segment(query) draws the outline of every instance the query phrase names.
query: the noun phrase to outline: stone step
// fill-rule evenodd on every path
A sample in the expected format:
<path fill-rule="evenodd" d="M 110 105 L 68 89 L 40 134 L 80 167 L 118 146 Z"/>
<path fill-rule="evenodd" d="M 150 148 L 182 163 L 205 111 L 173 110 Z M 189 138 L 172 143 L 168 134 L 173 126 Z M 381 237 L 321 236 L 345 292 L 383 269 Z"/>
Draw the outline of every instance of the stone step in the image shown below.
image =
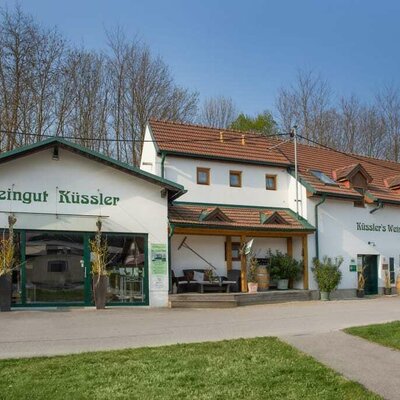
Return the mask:
<path fill-rule="evenodd" d="M 238 306 L 237 301 L 233 300 L 206 300 L 194 299 L 190 301 L 184 300 L 170 300 L 170 308 L 233 308 Z"/>
<path fill-rule="evenodd" d="M 193 293 L 187 293 L 171 295 L 169 297 L 171 308 L 228 308 L 256 304 L 282 303 L 287 302 L 308 301 L 312 299 L 311 295 L 311 291 L 303 290 L 288 290 L 286 291 L 273 291 L 259 292 L 255 294 L 243 293 L 218 293 L 214 294 L 210 293 L 203 294 Z"/>

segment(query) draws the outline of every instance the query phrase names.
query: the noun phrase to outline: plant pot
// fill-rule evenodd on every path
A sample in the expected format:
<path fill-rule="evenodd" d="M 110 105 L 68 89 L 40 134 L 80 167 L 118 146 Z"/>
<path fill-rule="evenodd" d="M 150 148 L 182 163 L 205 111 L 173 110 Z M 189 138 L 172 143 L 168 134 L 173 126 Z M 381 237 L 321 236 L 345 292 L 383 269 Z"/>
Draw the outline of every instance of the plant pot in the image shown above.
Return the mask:
<path fill-rule="evenodd" d="M 256 282 L 248 282 L 248 293 L 257 293 L 258 287 L 258 283 Z"/>
<path fill-rule="evenodd" d="M 320 294 L 320 299 L 323 301 L 329 301 L 330 299 L 330 292 L 321 291 Z"/>
<path fill-rule="evenodd" d="M 357 289 L 356 294 L 357 297 L 359 298 L 363 298 L 365 293 L 364 294 L 364 289 Z"/>
<path fill-rule="evenodd" d="M 94 275 L 93 278 L 93 292 L 96 309 L 105 309 L 108 281 L 108 277 L 105 275 L 97 276 L 99 275 Z"/>
<path fill-rule="evenodd" d="M 11 274 L 8 274 L 0 276 L 0 311 L 3 312 L 11 311 L 12 291 L 12 283 Z"/>
<path fill-rule="evenodd" d="M 288 288 L 289 280 L 287 279 L 279 279 L 277 285 L 277 289 L 280 290 L 287 290 Z"/>
<path fill-rule="evenodd" d="M 392 288 L 386 288 L 385 286 L 384 291 L 384 295 L 391 295 L 392 293 Z"/>

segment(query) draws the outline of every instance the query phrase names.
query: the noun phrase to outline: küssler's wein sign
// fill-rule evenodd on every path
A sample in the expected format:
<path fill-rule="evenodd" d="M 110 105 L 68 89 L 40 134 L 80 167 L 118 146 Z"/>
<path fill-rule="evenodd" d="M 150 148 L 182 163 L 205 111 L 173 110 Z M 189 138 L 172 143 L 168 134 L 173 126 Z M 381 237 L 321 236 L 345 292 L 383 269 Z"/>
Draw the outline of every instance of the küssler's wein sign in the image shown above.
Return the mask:
<path fill-rule="evenodd" d="M 385 232 L 400 233 L 400 226 L 392 224 L 377 224 L 373 223 L 371 224 L 360 222 L 356 222 L 356 227 L 357 231 L 361 231 L 380 232 Z"/>

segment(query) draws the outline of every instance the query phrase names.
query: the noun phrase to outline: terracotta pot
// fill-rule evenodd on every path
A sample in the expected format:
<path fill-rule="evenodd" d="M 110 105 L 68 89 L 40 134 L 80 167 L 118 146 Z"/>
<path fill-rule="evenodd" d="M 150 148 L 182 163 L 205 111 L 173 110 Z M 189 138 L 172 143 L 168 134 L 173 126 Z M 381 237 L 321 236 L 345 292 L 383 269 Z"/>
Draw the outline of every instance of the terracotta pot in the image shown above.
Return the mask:
<path fill-rule="evenodd" d="M 256 282 L 248 282 L 248 293 L 257 293 L 258 287 L 258 283 Z"/>
<path fill-rule="evenodd" d="M 105 309 L 106 304 L 106 300 L 108 281 L 108 277 L 105 275 L 97 276 L 99 275 L 94 275 L 93 278 L 93 293 L 96 309 Z"/>
<path fill-rule="evenodd" d="M 12 281 L 11 274 L 6 274 L 8 275 L 4 275 L 0 276 L 0 311 L 3 312 L 11 311 L 12 291 Z"/>

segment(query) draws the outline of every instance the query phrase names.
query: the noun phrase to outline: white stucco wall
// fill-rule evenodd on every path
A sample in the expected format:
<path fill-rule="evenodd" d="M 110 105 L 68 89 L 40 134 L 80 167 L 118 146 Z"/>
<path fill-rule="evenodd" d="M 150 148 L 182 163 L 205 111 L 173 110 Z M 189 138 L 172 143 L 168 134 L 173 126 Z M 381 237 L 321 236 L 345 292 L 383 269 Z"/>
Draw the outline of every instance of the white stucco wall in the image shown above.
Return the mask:
<path fill-rule="evenodd" d="M 29 192 L 37 192 L 48 191 L 48 202 L 25 204 L 15 201 L 0 201 L 0 227 L 7 227 L 8 212 L 15 212 L 17 218 L 16 229 L 27 229 L 94 232 L 98 215 L 103 215 L 103 232 L 135 233 L 148 234 L 149 242 L 149 257 L 152 243 L 167 243 L 167 199 L 161 197 L 161 186 L 151 183 L 60 148 L 59 153 L 59 161 L 52 160 L 52 150 L 45 150 L 0 165 L 0 190 L 6 190 L 13 187 L 14 191 Z M 116 206 L 104 206 L 76 204 L 57 204 L 57 189 L 71 191 L 92 195 L 97 195 L 99 191 L 107 196 L 115 196 L 120 199 Z M 166 306 L 168 301 L 168 286 L 156 291 L 151 289 L 151 276 L 149 276 L 151 306 Z M 78 214 L 82 216 L 68 216 L 55 214 Z M 46 215 L 36 213 L 51 213 Z"/>
<path fill-rule="evenodd" d="M 179 199 L 179 201 L 245 205 L 251 205 L 277 207 L 289 207 L 288 202 L 288 175 L 285 168 L 272 167 L 216 161 L 167 156 L 165 162 L 165 178 L 183 185 L 188 192 Z M 199 185 L 196 181 L 196 173 L 197 167 L 201 167 L 210 168 L 210 185 Z M 242 187 L 240 188 L 229 186 L 229 170 L 242 171 Z M 265 190 L 265 174 L 277 175 L 277 190 Z"/>
<path fill-rule="evenodd" d="M 357 259 L 357 255 L 378 255 L 378 287 L 384 286 L 383 273 L 381 266 L 383 257 L 394 257 L 396 273 L 399 265 L 400 250 L 399 246 L 400 233 L 388 232 L 387 225 L 400 226 L 400 209 L 396 207 L 386 206 L 372 214 L 369 212 L 376 206 L 367 206 L 363 208 L 354 207 L 352 201 L 336 200 L 328 199 L 319 208 L 319 248 L 320 258 L 326 255 L 332 257 L 341 256 L 345 259 L 341 268 L 343 276 L 339 289 L 357 288 L 357 273 L 348 271 L 351 259 Z M 369 224 L 383 225 L 387 231 L 374 232 L 357 230 L 357 222 Z M 315 240 L 313 236 L 309 241 L 309 248 L 310 260 L 315 254 Z M 309 209 L 313 210 L 319 199 L 309 199 Z M 308 215 L 308 220 L 313 224 L 315 223 L 314 212 Z M 310 273 L 312 289 L 317 287 Z M 367 244 L 371 241 L 375 244 Z"/>
<path fill-rule="evenodd" d="M 152 173 L 156 175 L 161 176 L 161 157 L 157 154 L 156 147 L 154 141 L 153 135 L 151 133 L 149 126 L 146 127 L 146 128 L 143 146 L 141 156 L 140 164 L 140 168 L 145 171 Z"/>

